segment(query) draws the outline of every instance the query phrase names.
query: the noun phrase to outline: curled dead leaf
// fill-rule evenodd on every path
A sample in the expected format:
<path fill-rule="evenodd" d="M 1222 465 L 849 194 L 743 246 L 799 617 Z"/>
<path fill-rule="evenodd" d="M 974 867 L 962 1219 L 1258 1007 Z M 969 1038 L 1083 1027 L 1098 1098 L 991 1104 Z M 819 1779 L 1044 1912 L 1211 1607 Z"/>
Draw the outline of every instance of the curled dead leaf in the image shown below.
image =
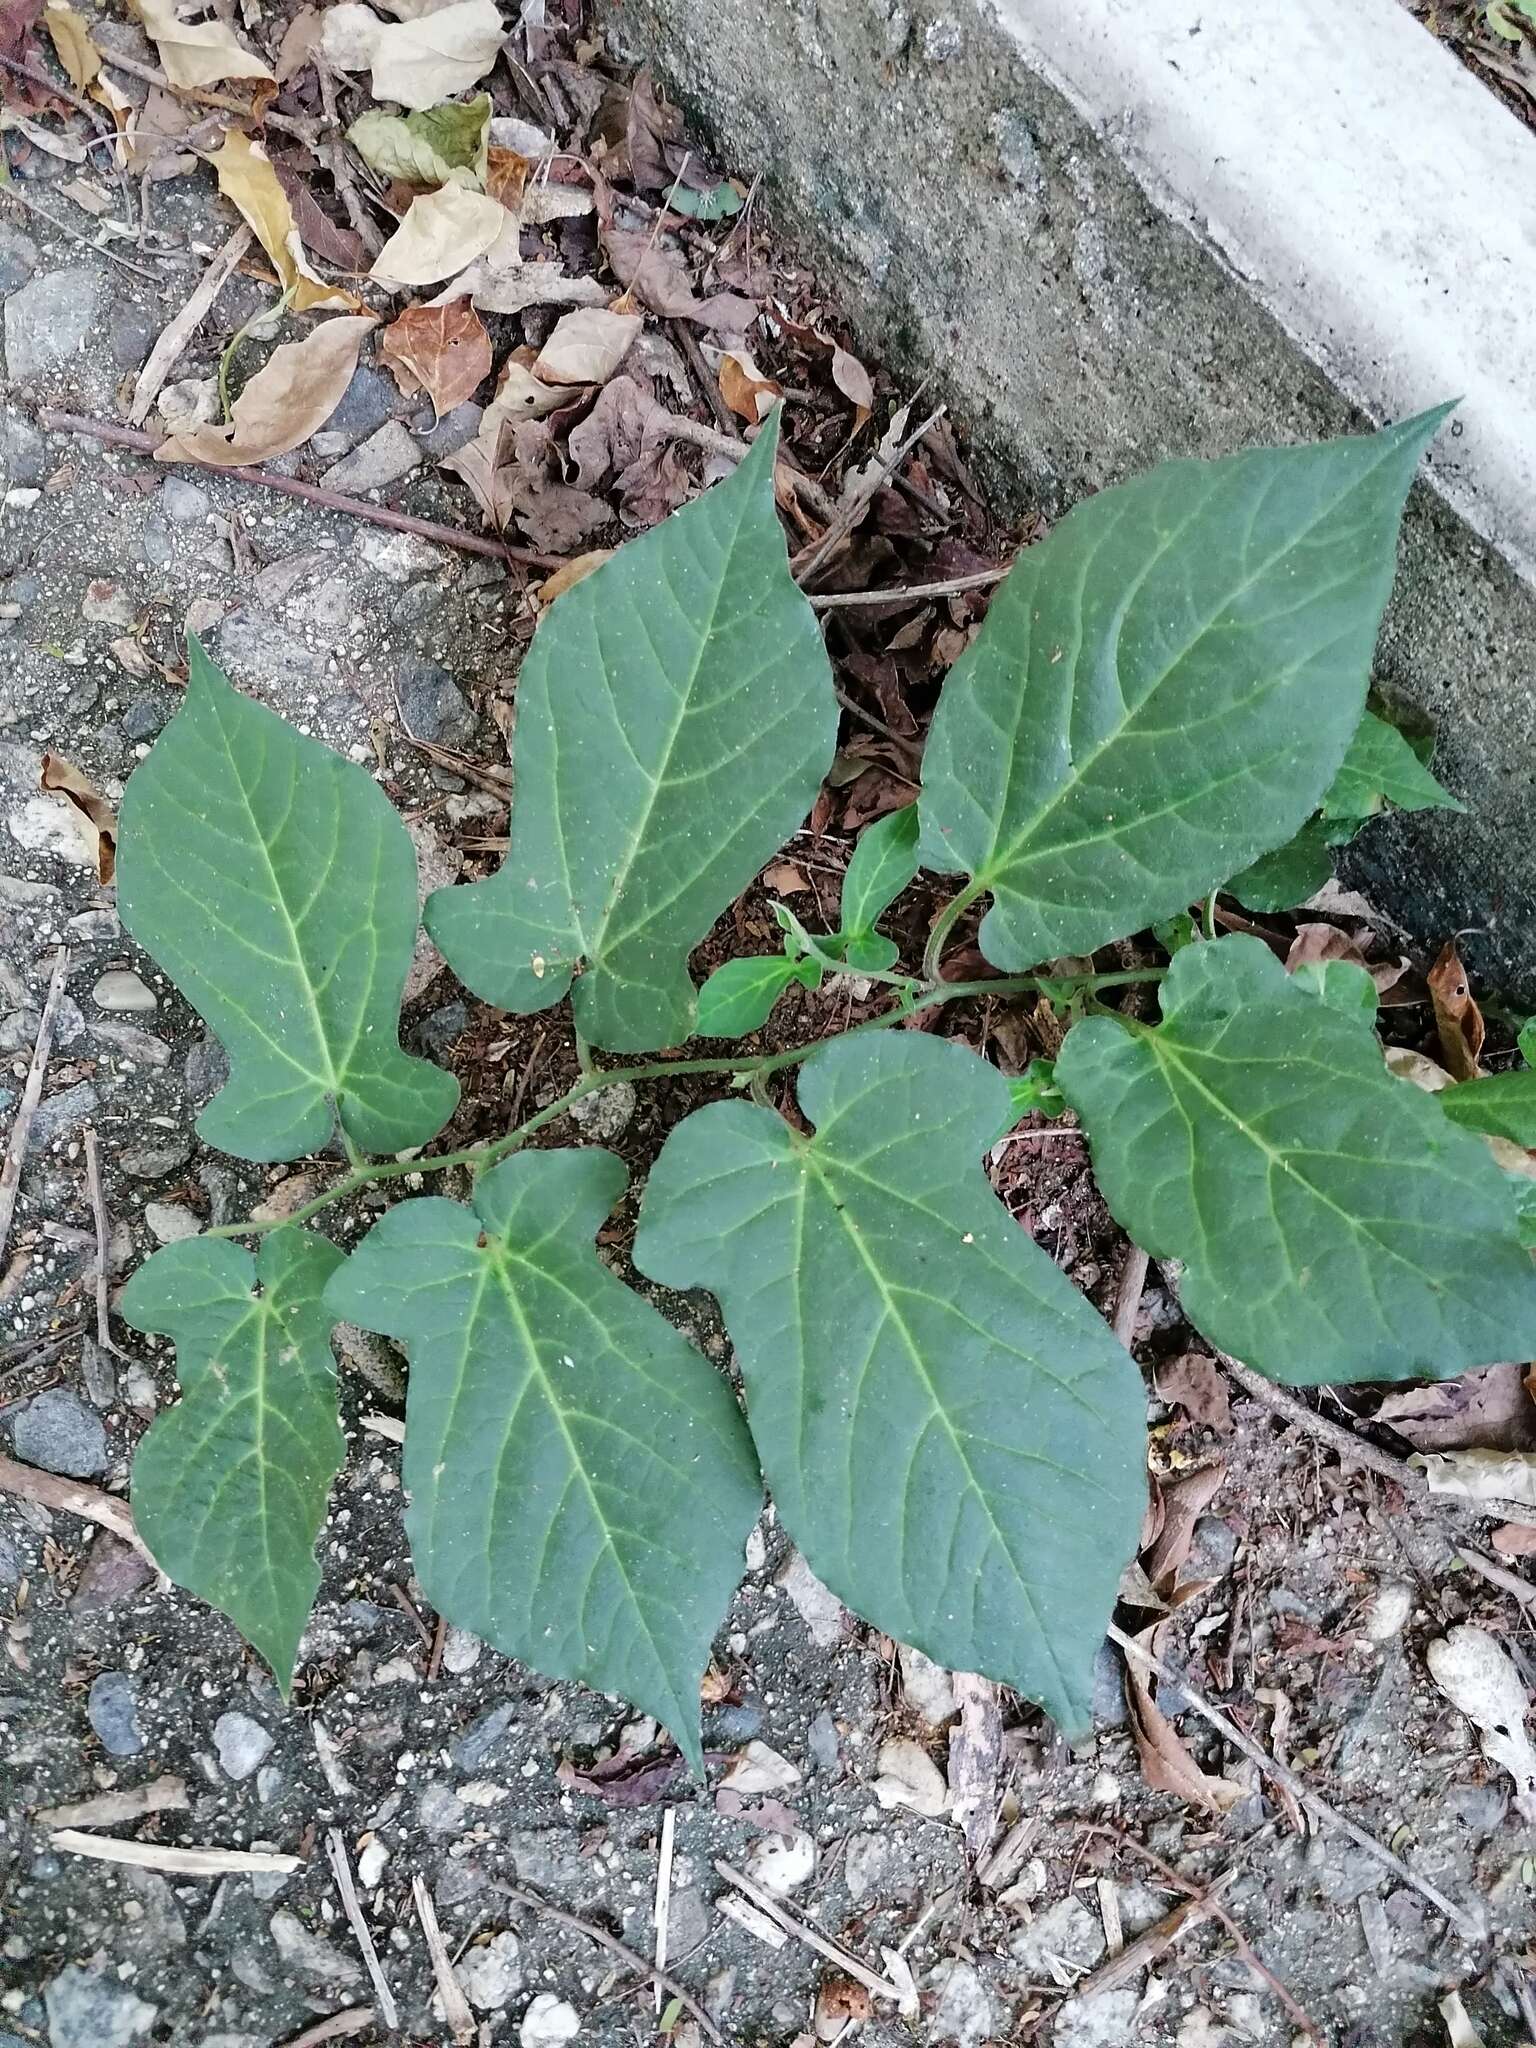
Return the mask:
<path fill-rule="evenodd" d="M 509 216 L 497 200 L 467 187 L 451 184 L 415 197 L 402 223 L 380 251 L 369 274 L 376 280 L 395 287 L 424 286 L 461 272 L 489 250 L 503 230 Z"/>
<path fill-rule="evenodd" d="M 1231 1434 L 1230 1390 L 1226 1377 L 1212 1359 L 1200 1353 L 1188 1352 L 1161 1364 L 1156 1371 L 1156 1390 L 1164 1402 L 1181 1406 L 1192 1419 L 1222 1436 Z"/>
<path fill-rule="evenodd" d="M 117 825 L 115 812 L 86 776 L 64 757 L 49 750 L 43 757 L 39 784 L 43 791 L 61 796 L 68 803 L 83 834 L 94 847 L 98 878 L 104 886 L 114 879 Z"/>
<path fill-rule="evenodd" d="M 322 426 L 340 402 L 355 371 L 362 340 L 376 323 L 373 315 L 355 315 L 324 321 L 298 342 L 280 345 L 240 392 L 228 424 L 193 423 L 180 427 L 154 451 L 157 462 L 193 461 L 224 466 L 249 465 L 269 460 L 300 445 Z"/>
<path fill-rule="evenodd" d="M 534 374 L 545 384 L 602 384 L 614 375 L 643 326 L 643 316 L 597 308 L 581 308 L 561 316 L 533 364 Z"/>
<path fill-rule="evenodd" d="M 1430 1491 L 1473 1501 L 1506 1500 L 1536 1508 L 1536 1453 L 1503 1451 L 1469 1448 L 1438 1453 L 1414 1454 L 1407 1463 L 1424 1473 Z"/>
<path fill-rule="evenodd" d="M 193 25 L 180 20 L 174 0 L 131 0 L 132 6 L 157 49 L 165 74 L 174 86 L 196 90 L 221 81 L 244 79 L 270 80 L 274 76 L 264 60 L 242 46 L 227 23 L 217 18 Z"/>
<path fill-rule="evenodd" d="M 536 595 L 540 604 L 547 607 L 561 595 L 582 581 L 612 556 L 614 549 L 600 548 L 585 552 L 563 565 L 537 587 Z"/>
<path fill-rule="evenodd" d="M 1479 1059 L 1486 1032 L 1484 1020 L 1472 993 L 1466 971 L 1453 941 L 1443 948 L 1427 977 L 1440 1042 L 1449 1071 L 1459 1082 L 1478 1077 L 1480 1072 Z"/>
<path fill-rule="evenodd" d="M 440 418 L 467 400 L 490 373 L 492 361 L 490 338 L 483 323 L 467 302 L 461 300 L 446 305 L 409 307 L 382 333 L 378 358 L 389 368 L 406 396 L 425 388 Z"/>
<path fill-rule="evenodd" d="M 44 10 L 44 21 L 60 63 L 78 91 L 84 92 L 92 85 L 101 70 L 102 58 L 85 19 L 67 0 L 53 0 Z"/>
<path fill-rule="evenodd" d="M 235 204 L 266 252 L 296 313 L 326 306 L 360 309 L 361 302 L 350 292 L 319 277 L 308 262 L 287 196 L 263 147 L 233 127 L 225 135 L 222 146 L 207 159 L 215 169 L 221 193 Z"/>
<path fill-rule="evenodd" d="M 755 425 L 765 418 L 776 400 L 782 397 L 782 387 L 775 379 L 764 376 L 747 351 L 727 351 L 722 354 L 719 369 L 719 382 L 721 394 L 730 410 L 747 423 Z"/>
<path fill-rule="evenodd" d="M 1144 1780 L 1150 1789 L 1170 1792 L 1215 1815 L 1227 1813 L 1244 1797 L 1243 1787 L 1203 1770 L 1155 1701 L 1147 1677 L 1137 1659 L 1129 1659 L 1124 1666 L 1125 1688 L 1131 1726 Z M 1156 1650 L 1156 1638 L 1162 1624 L 1156 1624 L 1138 1639 Z"/>
<path fill-rule="evenodd" d="M 1476 1726 L 1485 1758 L 1507 1771 L 1516 1783 L 1516 1805 L 1527 1820 L 1536 1816 L 1536 1757 L 1526 1727 L 1530 1701 L 1514 1662 L 1495 1636 L 1473 1625 L 1458 1625 L 1427 1647 L 1426 1660 L 1431 1677 L 1448 1700 Z"/>
<path fill-rule="evenodd" d="M 503 42 L 503 23 L 493 0 L 459 0 L 408 19 L 386 23 L 358 0 L 341 0 L 326 11 L 320 45 L 323 57 L 341 71 L 370 70 L 374 97 L 421 111 L 471 88 L 494 66 Z"/>
<path fill-rule="evenodd" d="M 855 405 L 857 416 L 856 425 L 862 425 L 875 407 L 875 394 L 870 373 L 860 360 L 839 346 L 834 346 L 832 358 L 832 372 L 833 380 L 839 391 Z"/>

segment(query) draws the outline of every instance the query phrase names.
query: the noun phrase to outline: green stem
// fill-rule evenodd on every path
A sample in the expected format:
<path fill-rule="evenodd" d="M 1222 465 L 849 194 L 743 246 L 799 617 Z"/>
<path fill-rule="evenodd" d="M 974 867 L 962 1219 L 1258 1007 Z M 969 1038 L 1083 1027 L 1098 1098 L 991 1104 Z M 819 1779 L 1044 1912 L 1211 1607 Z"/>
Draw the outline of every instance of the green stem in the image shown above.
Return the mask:
<path fill-rule="evenodd" d="M 844 1038 L 895 1025 L 922 1010 L 969 997 L 1010 995 L 1037 991 L 1047 982 L 1059 989 L 1061 980 L 1033 974 L 945 984 L 837 1035 L 771 1054 L 655 1061 L 635 1066 L 598 1069 L 582 1076 L 569 1090 L 497 1140 L 430 1157 L 378 1162 L 355 1168 L 328 1190 L 280 1219 L 215 1226 L 204 1234 L 210 1237 L 245 1237 L 300 1223 L 371 1183 L 465 1167 L 478 1174 L 520 1148 L 537 1132 L 564 1115 L 575 1102 L 618 1081 L 640 1082 L 701 1075 L 765 1076 L 799 1063 L 823 1047 Z M 1166 969 L 1120 971 L 1080 977 L 1077 985 L 1085 991 L 1161 980 Z"/>
<path fill-rule="evenodd" d="M 252 331 L 270 318 L 283 316 L 288 310 L 294 295 L 295 287 L 291 286 L 284 290 L 276 306 L 260 308 L 236 333 L 221 353 L 217 374 L 217 382 L 221 420 L 226 423 L 231 419 L 231 407 L 228 390 L 228 379 L 236 353 Z"/>
<path fill-rule="evenodd" d="M 922 972 L 925 979 L 932 984 L 938 982 L 940 959 L 943 948 L 953 928 L 969 907 L 985 892 L 984 886 L 973 881 L 958 893 L 946 906 L 933 926 L 925 949 Z"/>

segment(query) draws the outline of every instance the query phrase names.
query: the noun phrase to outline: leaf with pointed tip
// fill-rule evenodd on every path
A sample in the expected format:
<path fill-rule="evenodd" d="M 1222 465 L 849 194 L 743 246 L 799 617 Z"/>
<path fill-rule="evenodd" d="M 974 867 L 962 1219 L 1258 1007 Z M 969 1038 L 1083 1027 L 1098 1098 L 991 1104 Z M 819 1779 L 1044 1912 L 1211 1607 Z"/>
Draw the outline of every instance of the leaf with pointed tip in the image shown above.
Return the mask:
<path fill-rule="evenodd" d="M 328 1240 L 291 1226 L 265 1236 L 258 1257 L 226 1240 L 198 1236 L 159 1249 L 131 1278 L 122 1297 L 122 1314 L 136 1328 L 169 1336 L 175 1342 L 182 1400 L 154 1422 L 133 1457 L 132 1506 L 138 1532 L 170 1579 L 229 1616 L 270 1665 L 287 1697 L 298 1647 L 321 1577 L 313 1552 L 346 1445 L 337 1421 L 335 1373 L 329 1342 L 333 1320 L 321 1305 L 325 1285 L 344 1259 Z"/>
<path fill-rule="evenodd" d="M 1449 1123 L 1438 1101 L 1392 1077 L 1364 1015 L 1348 1016 L 1299 988 L 1261 941 L 1244 936 L 1188 947 L 1176 955 L 1161 986 L 1163 1021 L 1155 1027 L 1098 1016 L 1073 1026 L 1057 1058 L 1056 1079 L 1089 1132 L 1096 1178 L 1115 1217 L 1153 1255 L 1183 1260 L 1182 1306 L 1210 1340 L 1275 1379 L 1304 1384 L 1449 1375 L 1536 1351 L 1536 1268 L 1515 1237 L 1509 1195 L 1483 1143 Z"/>
<path fill-rule="evenodd" d="M 874 822 L 861 834 L 845 874 L 841 893 L 840 922 L 845 935 L 871 933 L 879 917 L 912 881 L 918 870 L 918 814 L 916 805 L 909 805 Z"/>
<path fill-rule="evenodd" d="M 617 552 L 547 612 L 520 671 L 511 849 L 501 870 L 487 882 L 437 891 L 427 902 L 426 925 L 462 980 L 484 999 L 521 1014 L 546 1009 L 571 989 L 576 1026 L 592 1044 L 630 1052 L 678 1044 L 693 1031 L 695 996 L 686 956 L 806 816 L 834 753 L 838 713 L 831 673 L 813 612 L 790 575 L 771 482 L 778 429 L 773 415 L 734 475 Z"/>
<path fill-rule="evenodd" d="M 1321 808 L 1324 819 L 1363 820 L 1376 814 L 1386 802 L 1410 812 L 1437 807 L 1462 812 L 1466 807 L 1437 781 L 1411 743 L 1400 731 L 1368 710 L 1362 718 L 1338 772 L 1323 799 Z"/>
<path fill-rule="evenodd" d="M 235 691 L 192 636 L 186 701 L 127 783 L 119 824 L 118 887 L 122 922 L 206 1020 L 230 1056 L 230 1079 L 196 1122 L 204 1141 L 248 1160 L 283 1160 L 320 1150 L 333 1135 L 337 1118 L 367 1152 L 389 1153 L 424 1143 L 440 1130 L 458 1102 L 458 1083 L 428 1061 L 404 1054 L 398 1043 L 398 1011 L 417 930 L 415 857 L 406 829 L 381 789 L 364 771 Z"/>
<path fill-rule="evenodd" d="M 1214 462 L 1175 461 L 1078 505 L 1041 544 L 1025 550 L 999 589 L 980 633 L 948 677 L 925 750 L 921 807 L 923 865 L 971 876 L 974 893 L 994 897 L 979 933 L 985 957 L 1009 971 L 1093 949 L 1185 907 L 1301 828 L 1340 765 L 1363 708 L 1372 651 L 1393 574 L 1399 514 L 1420 453 L 1444 414 L 1442 409 L 1374 435 L 1305 447 L 1254 450 Z"/>
<path fill-rule="evenodd" d="M 960 1046 L 915 1032 L 838 1041 L 800 1069 L 799 1106 L 817 1129 L 805 1138 L 771 1110 L 738 1101 L 697 1110 L 671 1133 L 648 1182 L 634 1257 L 642 1272 L 670 1287 L 708 1286 L 719 1297 L 747 1385 L 749 1419 L 780 1518 L 816 1574 L 856 1612 L 940 1662 L 1014 1685 L 1074 1731 L 1090 1723 L 1093 1667 L 1124 1563 L 1134 1550 L 1146 1496 L 1142 1387 L 1128 1353 L 989 1191 L 979 1160 L 1009 1118 L 1008 1082 Z"/>
<path fill-rule="evenodd" d="M 699 993 L 696 1034 L 707 1037 L 739 1037 L 761 1028 L 781 994 L 795 980 L 805 981 L 804 969 L 810 965 L 820 977 L 820 963 L 792 959 L 782 954 L 774 956 L 754 956 L 730 960 L 710 974 Z"/>
<path fill-rule="evenodd" d="M 333 1315 L 398 1338 L 411 1354 L 403 1476 L 414 1565 L 428 1600 L 444 1616 L 542 1672 L 622 1695 L 670 1727 L 694 1769 L 700 1768 L 699 1686 L 713 1636 L 742 1570 L 743 1545 L 760 1508 L 761 1488 L 750 1440 L 727 1382 L 651 1305 L 625 1286 L 596 1258 L 591 1239 L 626 1186 L 623 1162 L 604 1150 L 522 1152 L 480 1179 L 473 1211 L 443 1198 L 409 1199 L 381 1218 L 337 1275 L 326 1301 Z"/>

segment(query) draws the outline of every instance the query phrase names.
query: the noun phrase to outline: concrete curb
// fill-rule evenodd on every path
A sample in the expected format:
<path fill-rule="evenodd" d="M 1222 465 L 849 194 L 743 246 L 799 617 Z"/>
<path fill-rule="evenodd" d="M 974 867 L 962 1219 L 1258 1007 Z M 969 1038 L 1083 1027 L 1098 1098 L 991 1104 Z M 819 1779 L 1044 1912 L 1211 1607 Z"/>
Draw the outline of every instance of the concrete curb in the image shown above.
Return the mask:
<path fill-rule="evenodd" d="M 1430 457 L 1430 474 L 1451 504 L 1529 578 L 1536 575 L 1536 138 L 1395 0 L 1251 0 L 1240 8 L 1215 8 L 1191 0 L 999 0 L 996 19 L 1033 66 L 1061 89 L 1165 212 L 1213 242 L 1307 354 L 1376 420 L 1396 418 L 1459 394 L 1456 429 Z"/>

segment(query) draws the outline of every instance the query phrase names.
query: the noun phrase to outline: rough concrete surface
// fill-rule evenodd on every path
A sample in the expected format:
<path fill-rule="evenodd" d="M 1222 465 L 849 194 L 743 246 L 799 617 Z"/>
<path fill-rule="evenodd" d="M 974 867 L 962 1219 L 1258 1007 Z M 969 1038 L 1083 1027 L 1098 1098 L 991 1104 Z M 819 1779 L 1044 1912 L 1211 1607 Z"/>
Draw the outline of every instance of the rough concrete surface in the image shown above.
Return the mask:
<path fill-rule="evenodd" d="M 648 56 L 733 165 L 762 172 L 773 212 L 796 232 L 872 348 L 949 398 L 981 453 L 988 484 L 1007 500 L 1052 511 L 1173 454 L 1213 455 L 1250 442 L 1316 438 L 1369 424 L 1301 352 L 1214 250 L 1156 208 L 1109 145 L 1029 66 L 986 9 L 957 0 L 936 7 L 867 0 L 609 0 L 608 33 L 627 54 Z M 1422 484 L 1409 505 L 1398 588 L 1383 638 L 1377 684 L 1390 709 L 1437 733 L 1436 770 L 1468 805 L 1468 816 L 1432 814 L 1375 825 L 1349 859 L 1349 871 L 1426 947 L 1459 930 L 1474 974 L 1536 1002 L 1536 840 L 1529 828 L 1536 729 L 1536 601 L 1508 564 Z"/>

